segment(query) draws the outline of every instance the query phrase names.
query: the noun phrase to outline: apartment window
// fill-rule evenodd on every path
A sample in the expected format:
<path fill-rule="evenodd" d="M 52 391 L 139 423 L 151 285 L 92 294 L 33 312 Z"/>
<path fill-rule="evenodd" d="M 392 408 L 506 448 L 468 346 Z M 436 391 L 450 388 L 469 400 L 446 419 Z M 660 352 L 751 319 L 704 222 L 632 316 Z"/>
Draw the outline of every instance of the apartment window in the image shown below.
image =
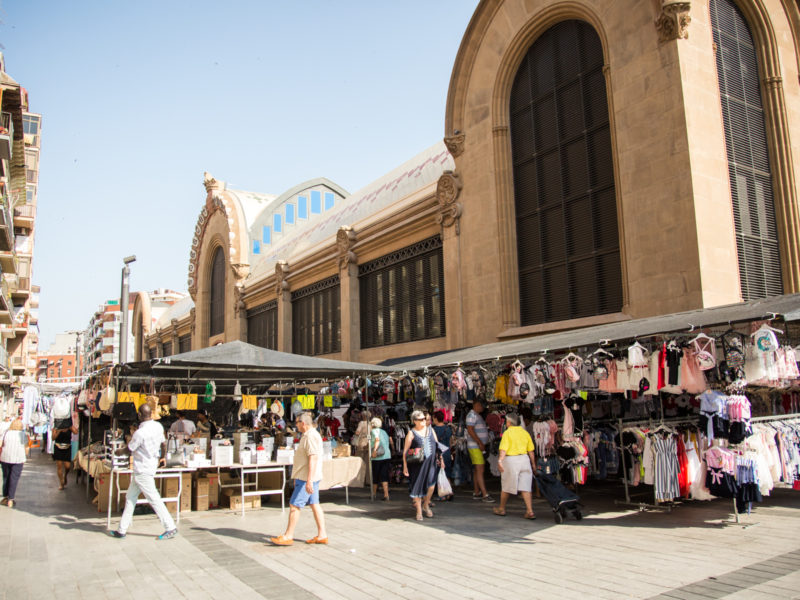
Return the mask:
<path fill-rule="evenodd" d="M 436 236 L 359 266 L 361 334 L 361 348 L 368 348 L 445 336 L 445 316 L 442 241 L 440 236 Z"/>
<path fill-rule="evenodd" d="M 733 0 L 711 0 L 710 7 L 713 40 L 716 46 L 716 59 L 731 190 L 740 278 L 743 300 L 749 300 L 783 294 L 783 289 L 770 160 L 767 144 L 766 127 L 761 95 L 759 69 L 754 40 L 744 17 Z"/>
<path fill-rule="evenodd" d="M 225 323 L 225 255 L 222 248 L 217 248 L 213 257 L 210 281 L 210 304 L 209 308 L 210 322 L 210 328 L 209 335 L 213 336 L 224 333 Z"/>
<path fill-rule="evenodd" d="M 518 252 L 521 325 L 529 325 L 617 312 L 623 304 L 617 211 L 602 44 L 594 29 L 584 21 L 571 20 L 559 23 L 542 34 L 529 49 L 515 77 L 510 96 L 510 131 L 512 150 Z"/>
<path fill-rule="evenodd" d="M 277 301 L 273 300 L 247 311 L 248 329 L 248 343 L 268 349 L 277 350 L 277 330 L 278 320 Z"/>
<path fill-rule="evenodd" d="M 339 275 L 336 275 L 296 291 L 292 293 L 292 336 L 294 353 L 305 355 L 318 355 L 339 352 L 341 348 L 340 293 Z"/>

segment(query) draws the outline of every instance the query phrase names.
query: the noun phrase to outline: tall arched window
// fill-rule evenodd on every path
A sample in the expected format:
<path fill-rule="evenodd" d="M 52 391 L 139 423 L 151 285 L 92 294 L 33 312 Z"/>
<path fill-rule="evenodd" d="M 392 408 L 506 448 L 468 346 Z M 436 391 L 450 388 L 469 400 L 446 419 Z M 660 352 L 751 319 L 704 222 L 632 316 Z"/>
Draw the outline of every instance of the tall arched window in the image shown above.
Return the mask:
<path fill-rule="evenodd" d="M 748 25 L 739 9 L 732 0 L 710 0 L 710 10 L 713 38 L 716 48 L 716 59 L 730 181 L 741 286 L 743 299 L 748 300 L 782 294 L 783 290 L 771 171 L 767 142 L 765 120 L 760 89 L 759 70 L 754 41 Z"/>
<path fill-rule="evenodd" d="M 512 150 L 519 272 L 521 325 L 530 325 L 616 312 L 620 311 L 623 303 L 620 254 L 612 154 L 602 46 L 594 29 L 584 21 L 571 20 L 559 23 L 548 30 L 531 46 L 515 77 L 510 96 L 510 133 Z"/>
<path fill-rule="evenodd" d="M 217 248 L 214 254 L 211 268 L 209 313 L 210 321 L 210 326 L 209 335 L 214 336 L 224 332 L 225 324 L 225 256 L 223 248 Z"/>

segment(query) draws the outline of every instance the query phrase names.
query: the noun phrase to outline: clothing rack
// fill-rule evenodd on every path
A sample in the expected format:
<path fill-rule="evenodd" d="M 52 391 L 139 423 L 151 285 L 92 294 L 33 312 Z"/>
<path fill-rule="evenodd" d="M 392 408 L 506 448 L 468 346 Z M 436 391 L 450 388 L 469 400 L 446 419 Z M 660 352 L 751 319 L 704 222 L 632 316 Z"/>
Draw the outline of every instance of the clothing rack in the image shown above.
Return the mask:
<path fill-rule="evenodd" d="M 755 417 L 750 419 L 750 423 L 758 422 L 782 421 L 800 419 L 800 413 L 791 413 L 793 414 L 779 415 L 774 415 L 762 417 Z"/>
<path fill-rule="evenodd" d="M 663 510 L 670 513 L 674 505 L 659 504 L 655 495 L 656 493 L 654 485 L 654 503 L 650 504 L 642 502 L 637 503 L 631 501 L 630 493 L 627 478 L 627 468 L 624 448 L 621 444 L 621 451 L 623 482 L 625 494 L 625 501 L 615 500 L 615 504 L 636 507 L 642 512 L 649 509 L 654 510 Z M 652 419 L 626 422 L 621 418 L 618 419 L 618 423 L 620 438 L 620 442 L 622 442 L 622 433 L 625 428 L 647 426 L 651 428 L 663 425 L 680 424 L 696 426 L 694 422 L 683 418 L 661 419 L 655 424 Z"/>

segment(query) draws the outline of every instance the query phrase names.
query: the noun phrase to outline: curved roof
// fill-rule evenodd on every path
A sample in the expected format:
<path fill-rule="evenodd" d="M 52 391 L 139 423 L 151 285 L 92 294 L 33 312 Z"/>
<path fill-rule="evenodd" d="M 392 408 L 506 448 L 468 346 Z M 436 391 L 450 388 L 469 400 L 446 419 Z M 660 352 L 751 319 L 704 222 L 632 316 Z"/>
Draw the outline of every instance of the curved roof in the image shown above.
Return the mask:
<path fill-rule="evenodd" d="M 260 260 L 252 264 L 248 280 L 252 281 L 274 272 L 274 265 L 279 260 L 288 260 L 292 257 L 335 235 L 341 225 L 348 225 L 356 223 L 437 181 L 444 171 L 455 169 L 455 163 L 444 143 L 440 141 L 433 146 L 341 201 L 337 207 L 325 213 L 324 218 L 305 228 L 299 228 L 290 236 L 286 236 L 278 243 L 270 247 L 263 247 Z"/>
<path fill-rule="evenodd" d="M 172 319 L 180 319 L 189 314 L 191 310 L 194 306 L 194 302 L 190 296 L 186 296 L 168 307 L 160 316 L 156 322 L 155 326 L 155 330 L 160 330 L 171 326 Z"/>
<path fill-rule="evenodd" d="M 252 225 L 261 213 L 265 211 L 269 206 L 273 204 L 277 196 L 270 194 L 262 194 L 248 191 L 228 189 L 223 190 L 235 199 L 240 205 L 248 230 Z"/>

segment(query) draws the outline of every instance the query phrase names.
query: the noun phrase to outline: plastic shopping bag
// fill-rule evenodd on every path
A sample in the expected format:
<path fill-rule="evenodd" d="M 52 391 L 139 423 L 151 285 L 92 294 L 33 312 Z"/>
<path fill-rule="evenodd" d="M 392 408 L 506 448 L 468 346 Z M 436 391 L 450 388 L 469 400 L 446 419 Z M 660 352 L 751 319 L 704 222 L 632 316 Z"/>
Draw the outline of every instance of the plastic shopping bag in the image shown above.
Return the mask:
<path fill-rule="evenodd" d="M 437 489 L 439 497 L 445 497 L 449 496 L 453 494 L 453 490 L 444 470 L 440 468 L 437 479 Z"/>

